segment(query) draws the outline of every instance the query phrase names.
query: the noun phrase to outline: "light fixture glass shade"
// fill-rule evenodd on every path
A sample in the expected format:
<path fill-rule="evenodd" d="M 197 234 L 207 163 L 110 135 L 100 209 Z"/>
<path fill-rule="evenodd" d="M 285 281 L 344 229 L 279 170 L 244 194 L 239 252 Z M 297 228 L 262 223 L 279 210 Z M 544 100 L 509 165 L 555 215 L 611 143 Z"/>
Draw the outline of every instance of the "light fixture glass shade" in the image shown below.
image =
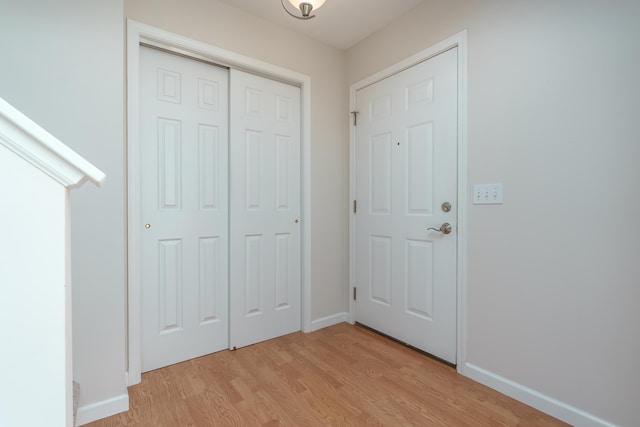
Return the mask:
<path fill-rule="evenodd" d="M 322 6 L 324 4 L 325 0 L 288 0 L 290 4 L 292 4 L 295 8 L 299 10 L 300 8 L 300 4 L 304 3 L 308 3 L 312 5 L 312 10 L 316 10 Z"/>

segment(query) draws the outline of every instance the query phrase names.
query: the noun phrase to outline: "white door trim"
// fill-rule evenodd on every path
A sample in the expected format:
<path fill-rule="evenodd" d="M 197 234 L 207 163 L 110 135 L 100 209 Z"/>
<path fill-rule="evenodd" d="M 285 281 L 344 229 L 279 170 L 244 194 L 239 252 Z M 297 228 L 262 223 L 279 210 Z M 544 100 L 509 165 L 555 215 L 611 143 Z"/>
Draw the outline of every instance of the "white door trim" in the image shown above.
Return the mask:
<path fill-rule="evenodd" d="M 459 372 L 466 364 L 466 332 L 467 306 L 466 302 L 467 294 L 467 245 L 468 236 L 467 225 L 467 203 L 468 197 L 467 180 L 467 40 L 467 31 L 464 30 L 400 62 L 386 68 L 350 86 L 350 102 L 351 112 L 356 110 L 356 92 L 359 90 L 426 60 L 454 47 L 458 47 L 458 191 L 457 210 L 458 214 L 457 271 L 457 338 L 456 359 Z M 353 297 L 353 289 L 355 284 L 356 260 L 356 217 L 352 207 L 349 220 L 350 261 L 349 266 L 349 319 L 352 324 L 356 319 L 356 309 Z M 356 188 L 356 138 L 355 127 L 351 121 L 350 148 L 350 201 L 355 200 Z"/>
<path fill-rule="evenodd" d="M 127 137 L 128 243 L 128 356 L 128 387 L 141 382 L 141 314 L 140 229 L 135 225 L 140 223 L 139 201 L 140 191 L 139 160 L 139 124 L 138 120 L 139 102 L 139 47 L 141 42 L 163 47 L 186 55 L 258 74 L 300 86 L 302 99 L 301 123 L 302 211 L 302 324 L 304 333 L 312 331 L 311 316 L 311 240 L 311 187 L 310 183 L 311 147 L 311 80 L 309 76 L 178 35 L 144 24 L 131 20 L 127 20 Z"/>

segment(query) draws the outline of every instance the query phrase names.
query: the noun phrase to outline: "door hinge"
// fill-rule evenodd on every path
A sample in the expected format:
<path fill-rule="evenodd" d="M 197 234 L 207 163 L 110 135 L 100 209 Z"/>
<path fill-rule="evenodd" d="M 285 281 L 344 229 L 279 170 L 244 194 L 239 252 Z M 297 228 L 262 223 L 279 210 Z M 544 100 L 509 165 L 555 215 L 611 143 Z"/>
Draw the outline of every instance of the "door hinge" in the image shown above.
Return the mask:
<path fill-rule="evenodd" d="M 353 114 L 353 125 L 356 126 L 357 126 L 357 116 L 359 112 L 354 110 L 354 111 L 351 112 L 352 116 Z"/>
<path fill-rule="evenodd" d="M 357 298 L 357 289 L 354 285 L 353 292 L 353 300 L 355 301 Z"/>
<path fill-rule="evenodd" d="M 355 199 L 353 202 L 353 213 L 355 214 L 357 211 L 357 202 Z"/>

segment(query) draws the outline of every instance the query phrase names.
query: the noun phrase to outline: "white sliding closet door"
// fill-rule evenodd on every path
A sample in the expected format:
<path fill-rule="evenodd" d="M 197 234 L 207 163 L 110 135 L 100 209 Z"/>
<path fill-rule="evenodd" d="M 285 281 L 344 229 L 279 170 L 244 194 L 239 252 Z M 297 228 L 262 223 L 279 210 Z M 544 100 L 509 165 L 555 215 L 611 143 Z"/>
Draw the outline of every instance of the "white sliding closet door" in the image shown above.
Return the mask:
<path fill-rule="evenodd" d="M 141 192 L 142 270 L 142 371 L 147 371 L 227 348 L 228 344 L 228 75 L 227 69 L 141 46 L 140 55 Z"/>
<path fill-rule="evenodd" d="M 224 349 L 239 347 L 301 330 L 301 236 L 300 91 L 297 87 L 147 47 L 140 47 L 140 209 L 141 227 L 142 371 L 148 371 Z"/>
<path fill-rule="evenodd" d="M 301 242 L 300 208 L 301 204 L 300 157 L 300 88 L 236 70 L 230 70 L 230 204 L 231 208 L 230 231 L 230 348 L 240 347 L 293 332 L 301 329 Z"/>

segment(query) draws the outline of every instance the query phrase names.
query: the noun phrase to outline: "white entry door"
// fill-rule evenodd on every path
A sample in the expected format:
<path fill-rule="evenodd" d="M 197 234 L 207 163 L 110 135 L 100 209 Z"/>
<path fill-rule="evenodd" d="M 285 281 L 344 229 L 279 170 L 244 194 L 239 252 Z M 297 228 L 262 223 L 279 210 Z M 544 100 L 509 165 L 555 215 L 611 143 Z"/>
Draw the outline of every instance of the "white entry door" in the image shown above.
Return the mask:
<path fill-rule="evenodd" d="M 142 372 L 228 348 L 228 70 L 146 47 L 140 47 L 140 72 L 141 184 L 142 276 Z"/>
<path fill-rule="evenodd" d="M 231 70 L 230 115 L 230 203 L 231 207 L 230 252 L 230 348 L 236 348 L 301 330 L 301 294 L 300 153 L 300 88 L 236 70 Z"/>
<path fill-rule="evenodd" d="M 358 322 L 452 363 L 456 363 L 456 327 L 457 163 L 457 50 L 454 48 L 357 92 L 356 161 L 356 194 L 357 202 L 356 225 L 356 318 Z"/>

